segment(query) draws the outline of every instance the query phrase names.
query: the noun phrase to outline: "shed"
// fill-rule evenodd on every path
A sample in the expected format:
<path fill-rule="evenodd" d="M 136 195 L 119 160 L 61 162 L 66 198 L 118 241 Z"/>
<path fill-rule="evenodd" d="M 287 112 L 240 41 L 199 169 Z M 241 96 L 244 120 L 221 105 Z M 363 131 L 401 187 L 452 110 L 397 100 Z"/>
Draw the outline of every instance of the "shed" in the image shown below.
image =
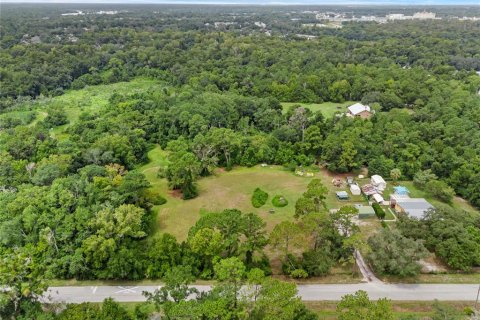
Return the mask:
<path fill-rule="evenodd" d="M 373 217 L 375 216 L 375 212 L 372 206 L 361 206 L 357 208 L 359 213 L 358 216 L 361 220 L 362 219 Z"/>
<path fill-rule="evenodd" d="M 361 190 L 359 186 L 355 184 L 351 184 L 350 186 L 350 190 L 353 196 L 354 195 L 359 195 L 361 194 Z"/>
<path fill-rule="evenodd" d="M 386 187 L 386 183 L 384 179 L 379 175 L 373 175 L 371 178 L 371 184 L 376 187 L 376 188 L 380 190 L 384 190 Z"/>
<path fill-rule="evenodd" d="M 384 200 L 384 199 L 380 194 L 376 193 L 372 195 L 373 199 L 378 203 L 382 203 Z"/>
<path fill-rule="evenodd" d="M 340 191 L 336 192 L 336 195 L 339 200 L 348 200 L 349 198 L 348 193 L 345 191 Z"/>

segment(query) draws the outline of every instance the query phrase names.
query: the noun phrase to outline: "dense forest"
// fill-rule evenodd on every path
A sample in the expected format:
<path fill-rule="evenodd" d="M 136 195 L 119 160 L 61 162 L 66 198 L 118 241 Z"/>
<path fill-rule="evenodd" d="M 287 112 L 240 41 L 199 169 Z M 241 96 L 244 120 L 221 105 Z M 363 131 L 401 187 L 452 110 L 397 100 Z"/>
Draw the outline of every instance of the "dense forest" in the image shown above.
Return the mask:
<path fill-rule="evenodd" d="M 223 285 L 195 302 L 183 298 L 170 305 L 161 291 L 149 297 L 150 304 L 177 320 L 187 309 L 199 319 L 239 319 L 241 314 L 248 314 L 248 319 L 273 319 L 283 312 L 287 319 L 316 319 L 295 297 L 294 287 L 264 277 L 272 273 L 265 249 L 268 245 L 282 253 L 282 272 L 294 279 L 326 275 L 334 264 L 351 260 L 354 249 L 366 244 L 375 249 L 370 255 L 388 261 L 388 252 L 382 252 L 382 244 L 394 243 L 400 252 L 413 247 L 411 257 L 422 258 L 432 251 L 453 270 L 469 271 L 480 265 L 480 217 L 450 208 L 439 208 L 421 220 L 401 218 L 396 229 L 386 228 L 365 243 L 360 239 L 358 227 L 350 221 L 357 209 L 347 205 L 334 214 L 326 214 L 325 186 L 314 178 L 295 206 L 295 222 L 283 221 L 269 235 L 260 216 L 232 208 L 204 214 L 189 231 L 185 242 L 167 233 L 155 233 L 155 214 L 151 207 L 162 205 L 166 200 L 136 168 L 148 161 L 147 152 L 157 145 L 168 153 L 168 164 L 158 170 L 158 176 L 167 179 L 169 189 L 178 190 L 186 201 L 198 195 L 197 180 L 213 174 L 216 168 L 251 167 L 261 163 L 281 165 L 292 171 L 299 167 L 324 167 L 333 172 L 344 173 L 367 167 L 369 171 L 389 178 L 395 172 L 447 204 L 457 195 L 479 209 L 480 205 L 480 29 L 480 22 L 447 19 L 430 21 L 402 21 L 380 25 L 375 23 L 345 23 L 341 29 L 316 29 L 312 41 L 297 37 L 306 31 L 294 16 L 307 22 L 313 17 L 298 11 L 233 9 L 203 10 L 186 7 L 119 7 L 116 14 L 94 14 L 111 7 L 93 6 L 26 7 L 2 4 L 0 75 L 0 281 L 13 288 L 0 303 L 0 315 L 31 316 L 30 302 L 45 289 L 45 279 L 175 279 L 170 290 L 187 290 L 186 285 L 196 279 L 217 279 Z M 92 112 L 81 112 L 72 123 L 64 105 L 48 103 L 67 92 L 99 85 L 130 81 L 139 78 L 154 79 L 159 85 L 156 90 L 112 93 L 105 107 Z M 359 101 L 372 107 L 376 114 L 369 120 L 342 117 L 340 111 L 330 119 L 299 104 L 306 103 L 340 102 Z M 264 283 L 256 305 L 236 301 L 238 285 Z M 407 276 L 418 274 L 418 265 L 377 265 L 372 266 L 380 273 Z M 287 292 L 281 311 L 267 309 L 277 291 Z M 60 319 L 72 319 L 77 307 L 104 313 L 98 306 L 71 306 Z M 232 310 L 237 314 L 210 314 L 213 300 L 221 310 Z M 269 34 L 253 23 L 261 19 L 269 26 Z M 216 21 L 232 21 L 236 24 L 215 27 Z M 63 16 L 76 10 L 87 10 L 88 14 Z M 285 110 L 281 102 L 298 103 Z M 107 308 L 119 309 L 112 301 L 106 301 Z M 445 8 L 444 16 L 458 14 Z"/>

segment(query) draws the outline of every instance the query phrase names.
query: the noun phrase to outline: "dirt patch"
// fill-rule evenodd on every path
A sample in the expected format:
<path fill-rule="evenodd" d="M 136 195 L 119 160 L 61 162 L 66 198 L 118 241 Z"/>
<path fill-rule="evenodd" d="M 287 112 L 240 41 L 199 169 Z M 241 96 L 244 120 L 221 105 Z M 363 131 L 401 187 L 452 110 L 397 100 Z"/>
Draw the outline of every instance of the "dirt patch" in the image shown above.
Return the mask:
<path fill-rule="evenodd" d="M 433 273 L 441 272 L 445 272 L 448 270 L 447 269 L 439 260 L 434 257 L 436 256 L 432 256 L 425 259 L 420 260 L 419 263 L 422 267 L 422 273 L 430 273 L 435 272 Z"/>
<path fill-rule="evenodd" d="M 176 189 L 174 190 L 170 190 L 168 193 L 170 196 L 175 198 L 182 199 L 183 194 L 182 194 L 181 190 Z"/>

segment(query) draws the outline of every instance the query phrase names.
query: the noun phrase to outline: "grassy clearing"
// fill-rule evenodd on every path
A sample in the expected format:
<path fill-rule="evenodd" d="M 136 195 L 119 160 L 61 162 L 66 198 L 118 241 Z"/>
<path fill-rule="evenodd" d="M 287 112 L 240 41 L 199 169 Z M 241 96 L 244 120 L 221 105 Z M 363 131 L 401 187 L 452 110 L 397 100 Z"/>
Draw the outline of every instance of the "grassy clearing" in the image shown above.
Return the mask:
<path fill-rule="evenodd" d="M 40 111 L 34 122 L 38 122 L 46 117 L 50 108 L 55 107 L 64 107 L 69 123 L 75 123 L 82 112 L 92 113 L 96 112 L 107 106 L 110 98 L 114 93 L 125 94 L 131 94 L 137 92 L 142 92 L 155 87 L 162 87 L 156 80 L 141 78 L 137 78 L 127 82 L 121 82 L 112 84 L 91 86 L 78 90 L 69 90 L 63 95 L 51 98 L 38 99 L 35 103 L 35 108 Z M 68 136 L 63 132 L 69 124 L 57 127 L 51 130 L 51 135 L 58 139 L 66 138 Z"/>
<path fill-rule="evenodd" d="M 202 212 L 213 212 L 231 208 L 236 208 L 244 212 L 254 212 L 263 218 L 267 224 L 267 230 L 271 231 L 275 225 L 282 221 L 293 220 L 294 206 L 296 201 L 306 189 L 307 185 L 311 178 L 298 177 L 280 167 L 275 166 L 271 167 L 236 168 L 229 172 L 218 170 L 215 175 L 200 179 L 198 183 L 199 196 L 191 200 L 183 200 L 176 194 L 168 190 L 166 180 L 156 178 L 156 170 L 154 174 L 151 169 L 145 172 L 148 179 L 156 189 L 166 196 L 167 203 L 159 207 L 158 216 L 161 231 L 173 234 L 180 240 L 185 240 L 189 229 L 199 218 Z M 289 202 L 287 206 L 280 208 L 274 208 L 270 202 L 259 208 L 254 208 L 250 200 L 253 190 L 258 187 L 270 194 L 283 194 Z M 269 213 L 269 209 L 274 209 L 276 213 Z"/>
<path fill-rule="evenodd" d="M 23 124 L 28 124 L 32 122 L 31 118 L 36 115 L 36 111 L 26 110 L 16 110 L 12 111 L 9 111 L 4 113 L 0 113 L 0 119 L 11 118 L 20 120 Z"/>
<path fill-rule="evenodd" d="M 158 168 L 167 164 L 166 153 L 157 146 L 149 152 L 150 162 L 137 170 L 145 174 L 152 187 L 166 197 L 167 203 L 161 206 L 157 207 L 160 230 L 174 235 L 181 241 L 186 239 L 188 231 L 199 218 L 202 212 L 209 212 L 220 211 L 230 208 L 236 208 L 245 212 L 254 212 L 263 218 L 267 224 L 267 230 L 271 231 L 277 223 L 287 220 L 293 220 L 295 202 L 305 191 L 309 182 L 314 178 L 320 178 L 329 188 L 329 193 L 326 200 L 328 209 L 335 208 L 354 203 L 365 203 L 363 196 L 353 196 L 347 201 L 338 201 L 334 192 L 347 188 L 336 188 L 331 183 L 331 177 L 326 175 L 324 171 L 317 172 L 314 177 L 300 177 L 280 166 L 270 166 L 266 167 L 256 166 L 251 168 L 237 167 L 228 172 L 220 169 L 212 176 L 201 178 L 198 182 L 199 196 L 191 200 L 183 200 L 175 193 L 168 189 L 166 179 L 161 179 L 157 177 Z M 272 196 L 279 194 L 283 196 L 289 201 L 285 207 L 274 207 L 270 201 L 260 208 L 254 208 L 250 201 L 252 193 L 258 187 Z M 272 208 L 275 213 L 268 213 Z"/>
<path fill-rule="evenodd" d="M 321 111 L 323 115 L 327 118 L 331 118 L 336 114 L 334 113 L 341 112 L 339 113 L 345 112 L 347 107 L 355 103 L 355 101 L 347 101 L 343 103 L 326 102 L 318 104 L 311 103 L 307 103 L 285 102 L 281 103 L 284 109 L 283 110 L 284 114 L 292 105 L 300 105 L 309 109 L 313 112 Z"/>

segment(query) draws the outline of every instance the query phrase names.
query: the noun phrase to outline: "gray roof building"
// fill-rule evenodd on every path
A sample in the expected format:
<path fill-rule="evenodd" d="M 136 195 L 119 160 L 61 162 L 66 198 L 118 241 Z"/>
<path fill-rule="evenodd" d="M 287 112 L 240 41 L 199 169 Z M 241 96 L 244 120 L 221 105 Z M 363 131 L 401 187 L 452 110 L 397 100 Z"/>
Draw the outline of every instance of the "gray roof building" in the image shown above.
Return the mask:
<path fill-rule="evenodd" d="M 395 206 L 396 210 L 407 214 L 412 217 L 419 219 L 423 218 L 427 211 L 434 208 L 429 202 L 422 198 L 399 198 L 401 197 L 395 199 Z"/>

